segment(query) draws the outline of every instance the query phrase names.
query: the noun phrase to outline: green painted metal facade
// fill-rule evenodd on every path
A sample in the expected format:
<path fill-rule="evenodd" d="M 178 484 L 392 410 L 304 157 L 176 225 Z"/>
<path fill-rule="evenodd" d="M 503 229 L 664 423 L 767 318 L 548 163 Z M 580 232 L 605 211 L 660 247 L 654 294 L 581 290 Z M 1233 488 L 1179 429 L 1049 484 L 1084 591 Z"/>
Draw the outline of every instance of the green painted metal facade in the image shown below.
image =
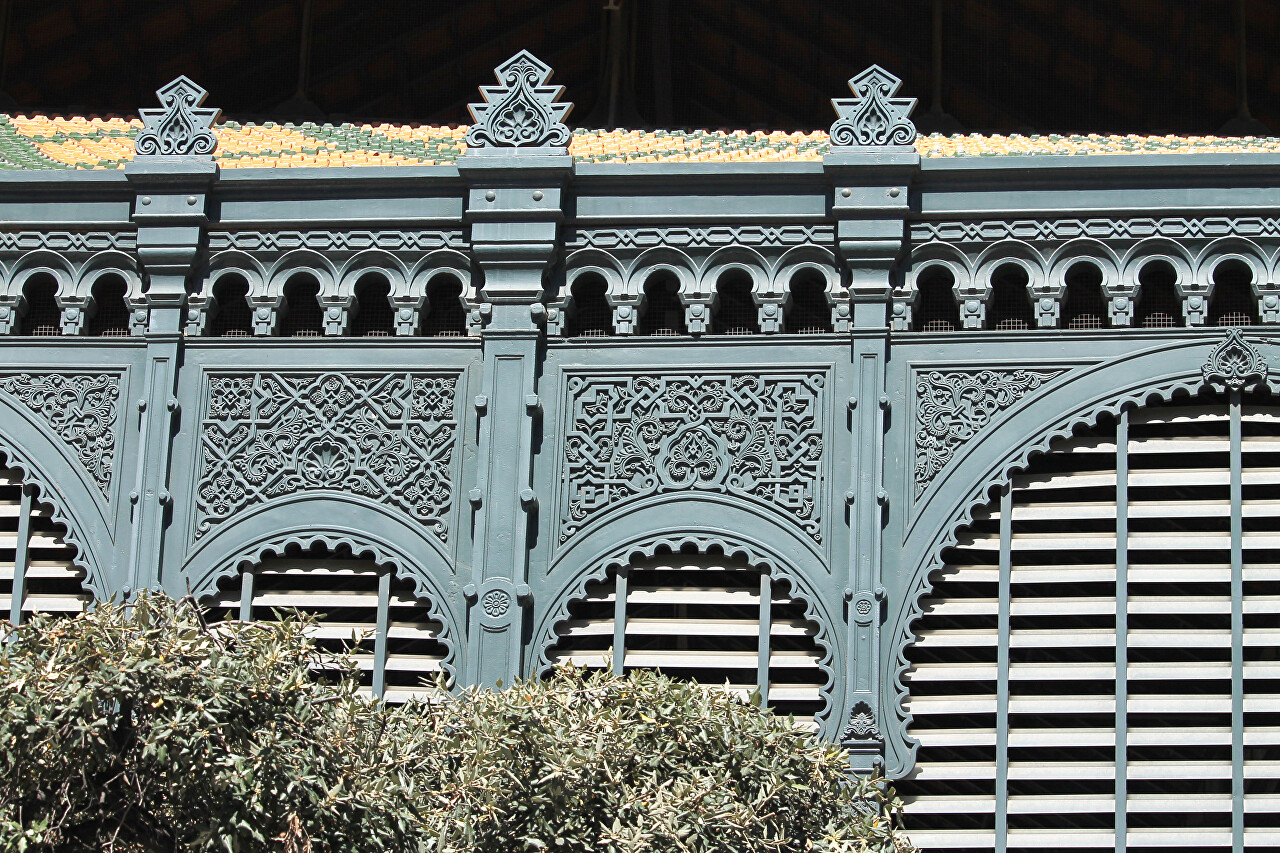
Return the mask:
<path fill-rule="evenodd" d="M 819 732 L 848 745 L 855 768 L 911 777 L 916 753 L 910 712 L 913 644 L 935 573 L 987 518 L 999 517 L 993 813 L 970 847 L 1024 847 L 1009 811 L 1009 684 L 1016 478 L 1073 436 L 1105 425 L 1123 436 L 1131 417 L 1159 405 L 1221 399 L 1228 422 L 1230 768 L 1226 817 L 1201 847 L 1267 847 L 1270 818 L 1245 811 L 1248 757 L 1270 747 L 1245 743 L 1247 468 L 1241 458 L 1241 405 L 1268 408 L 1280 363 L 1280 158 L 1267 154 L 1147 154 L 920 159 L 892 79 L 876 68 L 852 82 L 871 87 L 837 103 L 836 143 L 819 164 L 575 164 L 548 69 L 524 53 L 503 66 L 478 109 L 473 144 L 455 165 L 399 168 L 219 170 L 201 139 L 200 92 L 187 80 L 183 107 L 158 110 L 138 158 L 121 172 L 7 170 L 0 178 L 0 449 L 27 488 L 23 502 L 49 505 L 93 597 L 127 596 L 144 587 L 215 598 L 249 568 L 316 545 L 367 556 L 387 574 L 377 587 L 383 662 L 392 579 L 438 623 L 442 667 L 457 684 L 495 684 L 545 668 L 575 606 L 602 580 L 625 600 L 627 569 L 664 554 L 719 555 L 759 571 L 764 597 L 781 584 L 811 626 L 822 677 Z M 1115 702 L 1125 705 L 1129 441 L 1114 439 Z M 1116 816 L 1094 836 L 1140 837 L 1127 815 L 1125 721 L 1117 713 L 1113 736 Z M 107 281 L 123 283 L 126 308 L 117 337 L 92 333 Z M 33 334 L 40 285 L 53 288 L 58 334 Z M 21 612 L 25 544 L 15 553 L 15 610 Z M 766 675 L 771 609 L 763 607 L 759 631 Z M 1152 300 L 1162 288 L 1173 307 L 1162 322 Z"/>

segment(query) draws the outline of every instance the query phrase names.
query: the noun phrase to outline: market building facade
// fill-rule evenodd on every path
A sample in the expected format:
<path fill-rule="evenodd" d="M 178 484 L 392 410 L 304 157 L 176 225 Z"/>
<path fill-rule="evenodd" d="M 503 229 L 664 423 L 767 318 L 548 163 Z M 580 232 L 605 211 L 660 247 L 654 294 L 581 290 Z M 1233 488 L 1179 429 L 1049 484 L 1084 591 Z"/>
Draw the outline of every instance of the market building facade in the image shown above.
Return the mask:
<path fill-rule="evenodd" d="M 394 701 L 468 684 L 499 685 L 566 661 L 598 667 L 650 667 L 750 694 L 846 746 L 857 771 L 883 770 L 906 797 L 911 836 L 923 849 L 1267 849 L 1280 843 L 1280 413 L 1271 391 L 1280 378 L 1280 144 L 1264 139 L 918 137 L 895 77 L 875 65 L 852 79 L 829 134 L 571 132 L 549 68 L 524 51 L 499 67 L 470 128 L 219 125 L 194 82 L 175 79 L 137 122 L 10 118 L 0 174 L 0 426 L 10 618 L 153 589 L 194 596 L 232 618 L 264 618 L 293 605 L 318 614 L 326 643 L 367 628 L 360 649 L 368 692 Z"/>

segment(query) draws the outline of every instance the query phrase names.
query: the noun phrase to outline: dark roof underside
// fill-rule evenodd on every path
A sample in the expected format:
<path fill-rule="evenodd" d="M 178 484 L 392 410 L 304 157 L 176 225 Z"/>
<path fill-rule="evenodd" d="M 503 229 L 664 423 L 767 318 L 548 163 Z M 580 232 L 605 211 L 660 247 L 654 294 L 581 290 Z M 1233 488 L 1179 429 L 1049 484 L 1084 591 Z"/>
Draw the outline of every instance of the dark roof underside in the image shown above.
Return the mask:
<path fill-rule="evenodd" d="M 932 0 L 611 0 L 623 7 L 616 29 L 603 0 L 392 0 L 313 0 L 307 97 L 319 111 L 285 116 L 280 107 L 296 93 L 304 0 L 12 0 L 8 49 L 1 86 L 24 112 L 129 113 L 154 102 L 153 89 L 182 72 L 199 81 L 228 116 L 438 123 L 465 122 L 478 85 L 492 81 L 491 68 L 521 47 L 550 62 L 577 108 L 570 123 L 589 126 L 821 129 L 833 120 L 829 99 L 846 94 L 845 79 L 874 61 L 904 78 L 903 93 L 921 98 L 917 117 L 931 107 Z M 1236 114 L 1234 0 L 943 0 L 943 107 L 969 131 L 1212 133 Z M 1245 0 L 1250 102 L 1254 117 L 1280 132 L 1280 2 Z M 610 113 L 610 32 L 619 33 L 617 95 Z"/>

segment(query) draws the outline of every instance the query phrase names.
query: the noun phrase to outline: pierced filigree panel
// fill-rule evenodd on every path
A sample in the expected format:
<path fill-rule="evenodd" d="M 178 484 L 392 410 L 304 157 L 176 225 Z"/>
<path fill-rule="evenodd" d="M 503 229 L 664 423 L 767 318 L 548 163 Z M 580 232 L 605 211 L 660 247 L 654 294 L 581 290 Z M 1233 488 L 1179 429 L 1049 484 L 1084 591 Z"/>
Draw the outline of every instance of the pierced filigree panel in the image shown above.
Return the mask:
<path fill-rule="evenodd" d="M 956 450 L 976 437 L 998 414 L 1066 370 L 986 370 L 926 371 L 916 375 L 916 432 L 914 462 L 915 497 L 919 498 L 938 474 L 952 459 Z"/>
<path fill-rule="evenodd" d="M 211 374 L 208 400 L 202 416 L 195 535 L 197 539 L 243 508 L 299 492 L 328 490 L 356 494 L 394 506 L 431 529 L 442 542 L 448 542 L 448 522 L 453 500 L 452 472 L 458 425 L 455 402 L 457 373 L 226 373 Z"/>
<path fill-rule="evenodd" d="M 73 450 L 79 462 L 90 475 L 105 498 L 109 496 L 116 446 L 115 426 L 118 415 L 118 402 L 120 391 L 120 374 L 40 373 L 21 373 L 0 376 L 0 388 L 37 414 L 50 426 L 57 437 Z"/>
<path fill-rule="evenodd" d="M 571 376 L 568 380 L 569 409 L 563 446 L 565 490 L 560 513 L 561 543 L 567 540 L 598 513 L 631 499 L 659 493 L 693 490 L 715 491 L 740 497 L 782 513 L 815 541 L 821 541 L 824 374 L 807 372 L 767 372 L 749 375 L 729 374 L 618 376 Z"/>

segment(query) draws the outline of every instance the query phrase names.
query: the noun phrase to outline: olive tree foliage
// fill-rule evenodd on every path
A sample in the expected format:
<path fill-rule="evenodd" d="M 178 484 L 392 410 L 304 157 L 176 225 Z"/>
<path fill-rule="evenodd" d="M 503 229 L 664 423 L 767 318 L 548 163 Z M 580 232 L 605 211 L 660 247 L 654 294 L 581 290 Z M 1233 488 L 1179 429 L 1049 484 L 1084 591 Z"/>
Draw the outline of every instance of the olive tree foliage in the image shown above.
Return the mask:
<path fill-rule="evenodd" d="M 808 851 L 904 851 L 911 847 L 894 825 L 898 805 L 882 782 L 850 778 L 844 753 L 769 714 L 719 692 L 645 673 L 618 676 L 567 669 L 499 691 L 463 691 L 448 703 L 391 706 L 359 696 L 353 659 L 320 653 L 308 636 L 313 623 L 297 614 L 271 622 L 206 624 L 196 604 L 145 594 L 128 606 L 106 603 L 73 620 L 38 617 L 19 627 L 0 622 L 0 851 L 162 853 L 206 851 L 505 853 L 516 851 L 720 851 L 738 853 Z"/>

